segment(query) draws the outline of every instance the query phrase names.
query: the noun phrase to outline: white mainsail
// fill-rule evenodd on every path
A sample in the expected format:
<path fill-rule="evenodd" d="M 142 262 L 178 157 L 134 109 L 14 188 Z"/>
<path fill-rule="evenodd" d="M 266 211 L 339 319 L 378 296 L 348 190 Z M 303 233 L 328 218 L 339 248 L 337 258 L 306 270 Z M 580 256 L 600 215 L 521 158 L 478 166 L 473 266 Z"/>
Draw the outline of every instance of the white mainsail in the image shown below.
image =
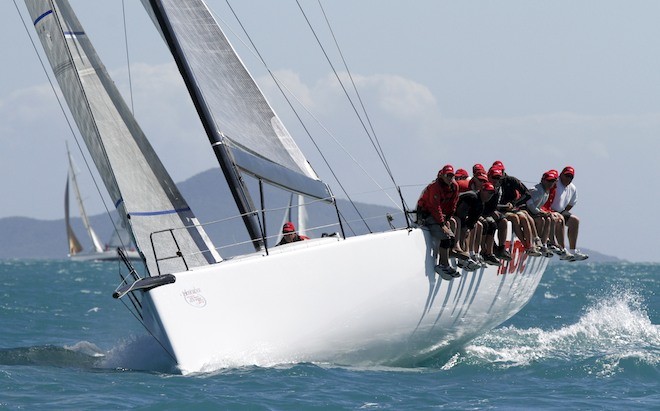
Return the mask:
<path fill-rule="evenodd" d="M 216 262 L 220 258 L 183 197 L 153 150 L 97 55 L 67 0 L 26 0 L 26 4 L 37 32 L 64 96 L 109 194 L 119 213 L 130 230 L 151 274 L 179 271 Z"/>
<path fill-rule="evenodd" d="M 177 60 L 184 66 L 184 76 L 189 76 L 192 84 L 187 84 L 192 95 L 197 93 L 208 111 L 203 113 L 219 135 L 221 144 L 226 144 L 232 153 L 235 166 L 248 173 L 277 185 L 317 198 L 325 198 L 330 196 L 325 185 L 321 182 L 301 151 L 269 104 L 212 15 L 206 4 L 199 0 L 141 0 Z"/>
<path fill-rule="evenodd" d="M 318 199 L 328 199 L 332 197 L 329 189 L 318 177 L 267 101 L 248 71 L 234 50 L 205 3 L 199 0 L 142 0 L 143 4 L 169 47 L 188 89 L 231 190 L 247 229 L 257 249 L 261 248 L 261 233 L 256 217 L 255 208 L 241 175 L 245 173 L 273 185 Z"/>

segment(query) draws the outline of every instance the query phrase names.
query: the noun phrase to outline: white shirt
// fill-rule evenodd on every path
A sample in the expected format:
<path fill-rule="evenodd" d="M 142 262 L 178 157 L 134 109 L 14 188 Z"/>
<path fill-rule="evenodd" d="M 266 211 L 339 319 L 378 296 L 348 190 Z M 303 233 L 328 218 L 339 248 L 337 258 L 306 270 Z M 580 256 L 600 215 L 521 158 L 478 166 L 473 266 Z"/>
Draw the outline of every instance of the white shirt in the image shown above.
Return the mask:
<path fill-rule="evenodd" d="M 555 197 L 551 206 L 552 210 L 559 212 L 563 212 L 568 206 L 575 206 L 578 198 L 576 186 L 571 182 L 568 186 L 564 186 L 560 179 L 557 181 Z"/>
<path fill-rule="evenodd" d="M 539 183 L 529 190 L 531 197 L 526 203 L 528 210 L 532 212 L 532 214 L 537 214 L 541 211 L 541 207 L 547 202 L 549 196 L 549 192 L 545 191 L 545 189 L 542 182 Z"/>

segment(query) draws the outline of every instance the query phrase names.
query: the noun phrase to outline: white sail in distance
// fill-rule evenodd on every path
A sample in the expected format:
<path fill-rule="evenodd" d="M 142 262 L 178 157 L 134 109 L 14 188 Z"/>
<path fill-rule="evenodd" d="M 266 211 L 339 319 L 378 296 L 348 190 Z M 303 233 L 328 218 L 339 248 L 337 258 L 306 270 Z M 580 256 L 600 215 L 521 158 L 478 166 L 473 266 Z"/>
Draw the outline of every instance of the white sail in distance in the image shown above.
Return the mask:
<path fill-rule="evenodd" d="M 90 224 L 89 219 L 85 210 L 77 180 L 75 169 L 71 155 L 68 148 L 68 143 L 67 146 L 67 153 L 69 165 L 69 176 L 74 190 L 74 194 L 76 198 L 80 215 L 80 217 L 92 243 L 95 252 L 103 252 L 103 246 L 98 236 Z M 67 185 L 67 192 L 68 190 L 68 183 Z"/>
<path fill-rule="evenodd" d="M 99 173 L 117 210 L 130 230 L 151 274 L 166 273 L 209 264 L 220 260 L 219 256 L 184 199 L 134 118 L 99 58 L 67 0 L 25 0 L 34 25 L 67 103 Z M 176 256 L 179 252 L 184 258 L 161 259 Z"/>
<path fill-rule="evenodd" d="M 65 222 L 67 233 L 68 245 L 69 249 L 68 254 L 71 256 L 80 253 L 83 249 L 83 248 L 76 236 L 71 226 L 70 219 L 69 194 L 69 179 L 67 175 L 67 179 L 65 187 L 65 200 L 64 204 L 65 214 Z"/>

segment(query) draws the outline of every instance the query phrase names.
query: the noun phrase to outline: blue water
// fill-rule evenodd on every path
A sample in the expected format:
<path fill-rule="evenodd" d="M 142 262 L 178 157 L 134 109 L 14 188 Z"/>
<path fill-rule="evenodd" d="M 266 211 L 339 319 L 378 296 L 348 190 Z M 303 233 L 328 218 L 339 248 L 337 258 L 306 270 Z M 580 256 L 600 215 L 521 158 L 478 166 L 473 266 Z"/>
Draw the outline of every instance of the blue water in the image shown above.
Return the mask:
<path fill-rule="evenodd" d="M 563 263 L 550 266 L 531 302 L 509 322 L 476 340 L 452 357 L 440 357 L 425 368 L 349 368 L 323 364 L 285 364 L 270 368 L 249 367 L 218 370 L 212 373 L 189 376 L 174 375 L 165 356 L 124 306 L 110 296 L 119 280 L 117 263 L 75 263 L 60 261 L 0 261 L 0 409 L 236 409 L 240 410 L 371 409 L 406 410 L 440 409 L 459 410 L 490 409 L 576 409 L 646 410 L 660 407 L 660 264 L 609 264 Z"/>

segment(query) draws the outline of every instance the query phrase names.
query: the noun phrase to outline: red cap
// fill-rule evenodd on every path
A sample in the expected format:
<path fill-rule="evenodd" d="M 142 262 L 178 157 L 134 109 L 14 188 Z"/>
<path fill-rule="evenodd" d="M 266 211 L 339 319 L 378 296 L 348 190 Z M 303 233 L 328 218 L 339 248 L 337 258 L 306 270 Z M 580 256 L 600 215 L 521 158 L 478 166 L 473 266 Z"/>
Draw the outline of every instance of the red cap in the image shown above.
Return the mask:
<path fill-rule="evenodd" d="M 562 170 L 561 174 L 564 174 L 574 176 L 575 172 L 574 173 L 574 168 L 571 166 L 567 166 Z"/>
<path fill-rule="evenodd" d="M 488 177 L 485 172 L 482 172 L 475 174 L 474 178 L 475 178 L 483 182 L 488 182 Z"/>
<path fill-rule="evenodd" d="M 438 172 L 438 176 L 442 175 L 446 175 L 450 174 L 454 175 L 454 169 L 452 165 L 447 164 Z"/>
<path fill-rule="evenodd" d="M 488 177 L 492 177 L 496 176 L 499 177 L 503 176 L 503 169 L 498 167 L 493 166 L 493 167 L 490 168 L 488 172 Z"/>
<path fill-rule="evenodd" d="M 484 191 L 490 191 L 494 192 L 495 190 L 495 189 L 494 185 L 490 182 L 487 181 L 483 183 L 481 190 Z"/>
<path fill-rule="evenodd" d="M 474 175 L 478 174 L 480 172 L 486 173 L 486 171 L 483 165 L 479 163 L 476 164 L 475 163 L 472 169 Z"/>
<path fill-rule="evenodd" d="M 492 164 L 492 168 L 493 167 L 501 168 L 503 170 L 505 169 L 504 165 L 501 161 L 497 160 Z"/>
<path fill-rule="evenodd" d="M 461 168 L 457 169 L 455 173 L 455 177 L 465 177 L 465 178 L 469 177 L 469 175 L 467 171 L 464 169 Z"/>
<path fill-rule="evenodd" d="M 282 233 L 291 233 L 296 231 L 295 228 L 294 224 L 292 222 L 288 222 L 283 225 Z"/>
<path fill-rule="evenodd" d="M 550 181 L 556 181 L 558 178 L 558 172 L 555 170 L 548 170 L 550 171 L 546 171 L 542 176 L 542 179 Z"/>

